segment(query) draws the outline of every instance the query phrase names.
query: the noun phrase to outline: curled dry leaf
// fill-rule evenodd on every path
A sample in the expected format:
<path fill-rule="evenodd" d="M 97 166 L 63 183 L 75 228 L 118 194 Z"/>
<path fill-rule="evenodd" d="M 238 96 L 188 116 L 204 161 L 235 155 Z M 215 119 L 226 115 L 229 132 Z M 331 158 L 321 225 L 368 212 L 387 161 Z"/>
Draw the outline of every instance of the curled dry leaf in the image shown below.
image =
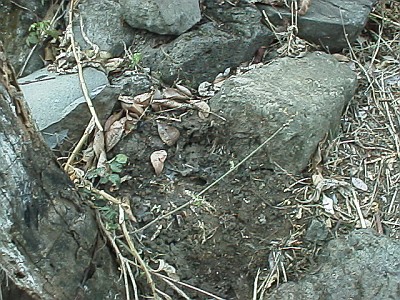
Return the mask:
<path fill-rule="evenodd" d="M 154 100 L 152 104 L 152 109 L 155 111 L 160 111 L 166 109 L 175 109 L 180 108 L 184 105 L 183 104 L 173 100 L 161 99 L 163 100 Z"/>
<path fill-rule="evenodd" d="M 158 132 L 161 139 L 165 144 L 169 146 L 173 146 L 176 143 L 180 136 L 180 133 L 178 129 L 172 126 L 167 125 L 159 123 L 157 124 L 158 128 Z"/>
<path fill-rule="evenodd" d="M 132 103 L 121 102 L 121 106 L 123 109 L 136 114 L 141 115 L 144 113 L 144 110 L 140 104 Z"/>
<path fill-rule="evenodd" d="M 120 141 L 125 130 L 125 124 L 128 118 L 124 117 L 119 120 L 115 121 L 105 133 L 105 141 L 106 149 L 107 153 L 109 151 Z"/>
<path fill-rule="evenodd" d="M 190 97 L 183 93 L 178 90 L 178 89 L 168 87 L 163 90 L 163 92 L 164 98 L 176 100 L 189 100 L 190 98 Z"/>
<path fill-rule="evenodd" d="M 118 112 L 113 114 L 109 117 L 105 123 L 104 127 L 104 131 L 108 131 L 111 125 L 116 121 L 120 119 L 123 115 L 124 111 L 123 112 L 122 110 Z"/>
<path fill-rule="evenodd" d="M 167 157 L 167 152 L 164 150 L 160 150 L 153 152 L 150 157 L 150 160 L 153 167 L 157 176 L 160 175 L 164 167 L 164 163 Z"/>
<path fill-rule="evenodd" d="M 312 0 L 300 0 L 300 2 L 298 14 L 301 15 L 305 15 L 309 9 L 311 4 Z"/>
<path fill-rule="evenodd" d="M 199 111 L 198 116 L 202 119 L 204 119 L 208 117 L 211 110 L 208 104 L 204 101 L 197 101 L 192 103 L 197 109 L 198 107 Z"/>
<path fill-rule="evenodd" d="M 178 84 L 176 84 L 176 88 L 178 89 L 180 93 L 182 93 L 191 98 L 192 96 L 193 98 L 193 96 L 190 90 L 186 87 L 182 85 Z"/>
<path fill-rule="evenodd" d="M 342 54 L 336 53 L 332 54 L 332 56 L 336 58 L 339 62 L 349 62 L 350 60 L 351 59 L 346 56 Z"/>
<path fill-rule="evenodd" d="M 138 95 L 134 97 L 134 103 L 141 104 L 142 106 L 147 107 L 149 105 L 152 98 L 154 94 L 154 92 L 149 92 L 145 93 Z"/>
<path fill-rule="evenodd" d="M 104 132 L 101 131 L 97 131 L 94 137 L 93 145 L 93 149 L 96 155 L 97 159 L 98 159 L 96 168 L 106 167 L 106 162 L 107 160 L 105 148 L 105 143 Z"/>

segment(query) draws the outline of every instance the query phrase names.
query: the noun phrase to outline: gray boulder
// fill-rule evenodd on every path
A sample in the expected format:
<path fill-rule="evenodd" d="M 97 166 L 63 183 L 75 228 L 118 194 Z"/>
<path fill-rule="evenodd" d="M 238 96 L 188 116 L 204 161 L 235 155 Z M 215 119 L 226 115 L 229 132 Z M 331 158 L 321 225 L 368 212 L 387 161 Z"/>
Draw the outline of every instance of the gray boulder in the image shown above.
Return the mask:
<path fill-rule="evenodd" d="M 354 42 L 367 22 L 368 16 L 377 0 L 313 0 L 307 13 L 303 16 L 298 15 L 298 36 L 306 40 L 322 46 L 327 50 L 333 52 L 339 51 L 344 48 L 348 48 L 348 44 L 346 40 L 346 34 L 350 43 Z M 264 10 L 272 23 L 276 26 L 281 26 L 284 24 L 290 24 L 291 14 L 287 8 L 274 7 L 269 5 L 257 4 L 260 10 Z"/>
<path fill-rule="evenodd" d="M 133 29 L 128 26 L 121 21 L 122 10 L 120 5 L 117 1 L 111 0 L 95 1 L 97 0 L 84 0 L 78 5 L 78 9 L 74 15 L 73 30 L 75 38 L 82 50 L 89 49 L 92 47 L 83 36 L 80 23 L 80 19 L 82 19 L 83 31 L 90 42 L 96 44 L 100 50 L 106 51 L 110 53 L 114 56 L 120 55 L 124 49 L 124 42 L 129 48 L 129 46 L 133 39 Z"/>
<path fill-rule="evenodd" d="M 125 20 L 132 28 L 143 29 L 159 34 L 179 35 L 193 27 L 201 18 L 201 13 L 198 0 L 120 0 L 123 10 L 123 15 Z"/>
<path fill-rule="evenodd" d="M 255 7 L 230 7 L 226 8 L 210 7 L 208 13 L 214 19 L 215 23 L 210 22 L 202 25 L 197 29 L 183 34 L 168 44 L 155 48 L 148 45 L 135 50 L 143 54 L 143 64 L 151 68 L 152 72 L 167 83 L 173 83 L 177 78 L 185 80 L 185 84 L 197 87 L 202 81 L 211 81 L 221 72 L 230 67 L 235 67 L 242 63 L 251 59 L 259 47 L 269 45 L 275 37 L 261 22 L 261 14 Z"/>
<path fill-rule="evenodd" d="M 271 294 L 265 297 L 265 299 L 272 300 L 312 300 L 316 299 L 333 300 L 364 299 L 371 299 L 388 300 L 399 299 L 400 265 L 400 241 L 391 239 L 386 236 L 379 236 L 367 230 L 360 230 L 352 233 L 348 236 L 333 240 L 329 244 L 327 248 L 323 251 L 321 269 L 317 274 L 311 275 L 307 275 L 297 283 L 292 282 L 283 284 L 275 291 Z"/>
<path fill-rule="evenodd" d="M 90 113 L 80 87 L 78 74 L 61 75 L 48 72 L 45 68 L 19 80 L 20 85 L 33 116 L 47 143 L 52 148 L 58 146 L 63 140 L 67 139 L 73 142 L 77 141 L 85 129 L 91 117 Z M 99 118 L 104 120 L 111 111 L 115 103 L 112 98 L 112 88 L 108 86 L 108 80 L 105 74 L 93 68 L 86 68 L 84 71 L 84 77 L 95 108 Z"/>
<path fill-rule="evenodd" d="M 224 83 L 220 92 L 210 100 L 212 111 L 227 119 L 225 123 L 219 118 L 215 119 L 217 131 L 224 136 L 223 144 L 239 159 L 243 158 L 285 124 L 289 123 L 266 147 L 262 148 L 252 160 L 260 165 L 273 168 L 279 167 L 291 172 L 297 173 L 302 171 L 307 165 L 319 142 L 329 133 L 333 135 L 337 132 L 343 110 L 345 106 L 353 96 L 357 83 L 356 76 L 347 65 L 340 63 L 332 56 L 316 52 L 307 54 L 304 58 L 283 58 L 275 60 L 270 64 L 229 79 Z"/>

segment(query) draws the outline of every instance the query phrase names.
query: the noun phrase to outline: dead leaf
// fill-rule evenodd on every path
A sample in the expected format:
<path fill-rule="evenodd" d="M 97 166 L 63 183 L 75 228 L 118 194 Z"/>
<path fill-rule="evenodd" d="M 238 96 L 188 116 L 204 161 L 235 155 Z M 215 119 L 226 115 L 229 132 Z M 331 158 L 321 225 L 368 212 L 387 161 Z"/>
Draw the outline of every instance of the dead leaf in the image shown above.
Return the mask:
<path fill-rule="evenodd" d="M 183 104 L 173 100 L 163 99 L 161 100 L 154 100 L 152 104 L 152 107 L 154 111 L 160 111 L 164 109 L 175 109 L 180 108 L 185 105 L 183 105 Z"/>
<path fill-rule="evenodd" d="M 158 130 L 158 132 L 161 139 L 165 144 L 169 146 L 173 146 L 176 143 L 180 136 L 180 133 L 178 129 L 172 126 L 167 125 L 159 123 L 157 124 Z"/>
<path fill-rule="evenodd" d="M 115 121 L 110 127 L 108 131 L 105 132 L 105 139 L 106 151 L 109 152 L 121 139 L 125 130 L 125 124 L 128 118 L 124 117 L 119 120 Z"/>
<path fill-rule="evenodd" d="M 135 114 L 142 115 L 144 112 L 144 110 L 140 104 L 135 103 L 131 103 L 121 102 L 121 107 L 125 110 L 129 111 L 130 112 L 137 113 Z"/>
<path fill-rule="evenodd" d="M 348 62 L 351 60 L 346 56 L 342 54 L 336 53 L 331 55 L 333 56 L 340 62 Z"/>
<path fill-rule="evenodd" d="M 110 127 L 113 123 L 121 118 L 124 112 L 122 110 L 118 112 L 113 114 L 109 117 L 105 123 L 104 127 L 104 131 L 108 131 Z"/>
<path fill-rule="evenodd" d="M 178 90 L 174 88 L 166 87 L 163 91 L 164 98 L 176 100 L 188 100 L 191 98 L 189 97 L 183 93 L 182 93 Z"/>
<path fill-rule="evenodd" d="M 164 163 L 167 158 L 167 152 L 164 150 L 159 150 L 154 152 L 153 152 L 150 157 L 150 160 L 157 176 L 160 175 L 164 167 Z"/>
<path fill-rule="evenodd" d="M 304 15 L 306 14 L 310 7 L 312 1 L 310 0 L 300 0 L 299 9 L 298 14 L 303 16 Z"/>
<path fill-rule="evenodd" d="M 195 107 L 199 109 L 198 116 L 202 119 L 204 119 L 208 117 L 211 110 L 208 104 L 204 101 L 196 101 L 198 102 L 193 102 L 193 104 Z"/>
<path fill-rule="evenodd" d="M 354 187 L 355 187 L 360 190 L 364 191 L 368 191 L 368 187 L 366 183 L 362 180 L 358 178 L 354 178 L 354 176 L 351 180 Z"/>
<path fill-rule="evenodd" d="M 101 168 L 101 167 L 105 168 L 106 166 L 107 159 L 105 149 L 105 143 L 104 132 L 100 131 L 97 131 L 94 137 L 93 144 L 93 149 L 95 153 L 98 160 L 97 163 L 97 168 Z"/>
<path fill-rule="evenodd" d="M 152 98 L 154 94 L 154 92 L 152 91 L 150 92 L 145 93 L 135 96 L 134 98 L 134 102 L 138 104 L 140 104 L 144 107 L 147 107 L 149 105 Z"/>
<path fill-rule="evenodd" d="M 186 87 L 182 85 L 178 84 L 175 85 L 177 89 L 178 89 L 180 93 L 182 93 L 191 98 L 192 96 L 193 98 L 193 96 L 190 90 Z"/>
<path fill-rule="evenodd" d="M 335 213 L 333 205 L 334 205 L 334 203 L 333 199 L 330 198 L 324 194 L 322 194 L 322 204 L 324 208 L 325 211 L 330 214 L 334 214 Z"/>
<path fill-rule="evenodd" d="M 263 61 L 264 56 L 267 48 L 266 46 L 261 46 L 255 53 L 254 58 L 252 63 L 255 64 L 257 64 Z"/>

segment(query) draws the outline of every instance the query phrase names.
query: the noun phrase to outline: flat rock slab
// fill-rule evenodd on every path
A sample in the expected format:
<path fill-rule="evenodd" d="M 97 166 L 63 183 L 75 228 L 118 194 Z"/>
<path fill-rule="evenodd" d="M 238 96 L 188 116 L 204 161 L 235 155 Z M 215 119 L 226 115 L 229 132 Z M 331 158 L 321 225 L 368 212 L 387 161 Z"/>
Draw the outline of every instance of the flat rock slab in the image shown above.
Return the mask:
<path fill-rule="evenodd" d="M 348 43 L 346 39 L 346 35 L 350 43 L 354 42 L 367 22 L 368 16 L 377 0 L 313 0 L 307 13 L 303 16 L 298 15 L 298 36 L 306 40 L 322 46 L 327 50 L 332 52 L 339 51 L 344 48 L 348 48 Z M 290 23 L 292 17 L 290 12 L 287 8 L 275 7 L 261 4 L 257 4 L 258 8 L 265 11 L 272 24 L 279 26 Z"/>
<path fill-rule="evenodd" d="M 123 10 L 123 15 L 124 19 L 132 28 L 143 29 L 159 34 L 179 35 L 185 32 L 195 25 L 201 18 L 201 13 L 198 0 L 120 0 Z"/>
<path fill-rule="evenodd" d="M 368 230 L 362 230 L 351 233 L 349 236 L 330 241 L 327 248 L 323 251 L 321 269 L 317 274 L 311 275 L 307 275 L 297 283 L 287 283 L 283 284 L 274 292 L 270 295 L 266 296 L 265 299 L 272 300 L 290 300 L 294 299 L 303 300 L 325 299 L 329 300 L 368 299 L 390 300 L 395 299 L 399 299 L 400 291 L 399 285 L 400 279 L 400 241 L 391 239 L 386 236 L 379 236 Z"/>
<path fill-rule="evenodd" d="M 210 100 L 212 111 L 227 119 L 225 123 L 219 118 L 215 118 L 217 135 L 225 137 L 221 143 L 238 159 L 242 159 L 278 130 L 282 128 L 280 132 L 262 149 L 253 157 L 253 161 L 268 168 L 282 168 L 289 172 L 298 173 L 305 169 L 319 142 L 328 134 L 335 135 L 345 106 L 353 96 L 357 84 L 356 75 L 346 64 L 340 63 L 332 56 L 324 53 L 315 52 L 307 54 L 304 58 L 283 58 L 275 60 L 270 64 L 229 79 L 224 83 L 220 92 Z"/>
<path fill-rule="evenodd" d="M 81 90 L 78 74 L 58 75 L 60 74 L 51 73 L 45 69 L 41 69 L 24 78 L 19 79 L 19 83 L 30 108 L 33 116 L 46 141 L 50 147 L 54 147 L 62 140 L 82 133 L 86 127 L 91 116 Z M 107 77 L 104 73 L 93 68 L 84 68 L 84 76 L 88 90 L 92 98 L 93 98 L 105 89 L 108 85 L 108 81 Z M 110 112 L 115 102 L 110 99 L 105 99 L 106 101 L 95 100 L 100 98 L 98 96 L 93 102 L 98 114 L 100 118 L 106 113 Z"/>

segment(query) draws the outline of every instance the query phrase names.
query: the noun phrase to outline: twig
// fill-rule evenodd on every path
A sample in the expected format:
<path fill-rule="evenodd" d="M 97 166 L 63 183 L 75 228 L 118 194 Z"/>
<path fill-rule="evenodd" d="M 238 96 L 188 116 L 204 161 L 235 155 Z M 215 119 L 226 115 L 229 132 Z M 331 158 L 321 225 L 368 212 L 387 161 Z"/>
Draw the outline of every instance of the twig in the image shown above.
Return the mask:
<path fill-rule="evenodd" d="M 75 40 L 73 31 L 72 27 L 73 15 L 73 10 L 74 4 L 77 0 L 72 0 L 70 4 L 69 18 L 69 22 L 67 30 L 68 33 L 70 38 L 73 52 L 77 65 L 79 78 L 81 87 L 84 97 L 86 101 L 91 114 L 99 131 L 103 131 L 103 128 L 99 120 L 88 92 L 88 91 L 85 80 L 84 80 L 82 64 L 81 64 L 79 55 L 76 48 Z"/>

